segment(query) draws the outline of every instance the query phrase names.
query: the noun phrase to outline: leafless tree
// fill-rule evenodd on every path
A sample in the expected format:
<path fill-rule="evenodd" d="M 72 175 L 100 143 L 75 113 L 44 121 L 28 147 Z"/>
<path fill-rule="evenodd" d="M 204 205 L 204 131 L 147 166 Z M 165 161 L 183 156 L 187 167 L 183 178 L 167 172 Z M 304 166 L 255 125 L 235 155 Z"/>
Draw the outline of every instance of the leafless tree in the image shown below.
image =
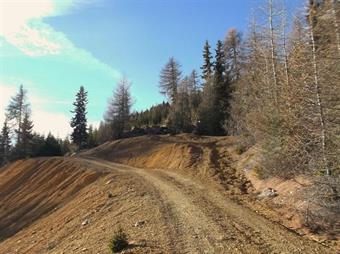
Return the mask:
<path fill-rule="evenodd" d="M 114 138 L 121 138 L 125 129 L 128 127 L 130 113 L 132 104 L 132 100 L 130 92 L 130 83 L 126 77 L 123 77 L 117 84 L 117 86 L 114 92 L 112 98 L 108 102 L 108 107 L 107 111 L 105 115 L 105 121 L 111 126 L 112 136 Z"/>

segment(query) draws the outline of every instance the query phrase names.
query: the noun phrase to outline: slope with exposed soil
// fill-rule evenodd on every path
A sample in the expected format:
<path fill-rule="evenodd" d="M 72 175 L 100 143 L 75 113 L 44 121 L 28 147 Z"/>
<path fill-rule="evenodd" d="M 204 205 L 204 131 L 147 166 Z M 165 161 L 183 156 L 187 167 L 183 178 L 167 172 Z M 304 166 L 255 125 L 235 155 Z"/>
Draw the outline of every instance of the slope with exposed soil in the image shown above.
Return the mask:
<path fill-rule="evenodd" d="M 104 172 L 96 172 L 87 170 L 87 167 L 81 164 L 66 160 L 58 159 L 41 159 L 35 160 L 31 160 L 15 162 L 0 172 L 0 240 L 14 234 L 55 209 L 63 205 L 67 201 L 72 199 L 79 191 L 93 182 L 101 176 Z"/>
<path fill-rule="evenodd" d="M 130 246 L 124 253 L 337 253 L 331 248 L 297 235 L 284 227 L 267 219 L 224 195 L 218 186 L 222 185 L 227 192 L 239 193 L 243 191 L 239 179 L 232 179 L 242 173 L 234 169 L 230 160 L 231 155 L 221 159 L 221 153 L 229 153 L 221 147 L 234 142 L 230 139 L 212 138 L 201 140 L 186 136 L 157 138 L 154 149 L 151 136 L 133 140 L 117 141 L 83 154 L 79 157 L 40 159 L 21 161 L 0 170 L 0 180 L 1 199 L 0 208 L 0 238 L 0 253 L 109 253 L 108 243 L 119 224 L 129 234 Z M 144 168 L 137 168 L 108 161 L 108 159 L 138 165 Z M 217 162 L 227 173 L 220 177 Z M 191 157 L 200 149 L 204 150 L 196 160 Z M 134 145 L 142 141 L 145 143 L 138 148 Z M 157 155 L 158 160 L 153 160 L 152 154 Z M 7 229 L 11 229 L 11 234 L 7 233 Z M 209 164 L 213 169 L 207 170 Z M 128 153 L 135 151 L 133 156 Z M 101 159 L 93 157 L 98 155 Z"/>
<path fill-rule="evenodd" d="M 187 134 L 172 136 L 168 135 L 164 136 L 144 136 L 127 139 L 123 139 L 112 142 L 108 142 L 96 148 L 81 154 L 81 156 L 98 158 L 142 168 L 155 169 L 164 169 L 178 172 L 204 182 L 213 185 L 226 191 L 231 194 L 237 194 L 246 193 L 252 189 L 250 181 L 244 176 L 243 172 L 239 172 L 231 164 L 230 151 L 227 149 L 235 146 L 235 138 L 231 137 L 203 137 Z"/>

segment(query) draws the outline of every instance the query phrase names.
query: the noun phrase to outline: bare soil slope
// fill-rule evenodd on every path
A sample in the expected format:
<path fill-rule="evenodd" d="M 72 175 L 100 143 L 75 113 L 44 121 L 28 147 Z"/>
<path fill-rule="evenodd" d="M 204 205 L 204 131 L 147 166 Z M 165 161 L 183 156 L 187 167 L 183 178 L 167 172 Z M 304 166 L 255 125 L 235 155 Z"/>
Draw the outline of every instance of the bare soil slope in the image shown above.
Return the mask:
<path fill-rule="evenodd" d="M 108 242 L 119 225 L 128 233 L 131 247 L 123 253 L 288 253 L 337 253 L 333 249 L 298 235 L 282 226 L 263 217 L 257 213 L 223 195 L 219 188 L 235 193 L 240 193 L 245 190 L 237 177 L 242 174 L 232 167 L 230 152 L 221 147 L 233 147 L 233 139 L 205 138 L 201 140 L 185 135 L 178 138 L 182 141 L 175 144 L 176 137 L 145 137 L 108 143 L 101 147 L 83 154 L 79 157 L 40 159 L 20 161 L 0 170 L 0 253 L 59 253 L 109 253 Z M 137 165 L 144 168 L 138 168 L 111 162 L 106 159 Z M 217 165 L 222 165 L 227 174 L 222 177 Z M 226 159 L 222 159 L 222 153 L 226 153 Z M 158 160 L 153 160 L 153 156 L 157 156 Z M 152 143 L 155 138 L 155 149 Z"/>
<path fill-rule="evenodd" d="M 60 159 L 42 159 L 34 160 L 19 161 L 14 163 L 0 171 L 0 240 L 12 235 L 24 228 L 51 211 L 63 205 L 70 200 L 83 188 L 95 181 L 102 173 L 87 170 L 86 166 L 71 161 Z"/>
<path fill-rule="evenodd" d="M 163 136 L 144 136 L 127 139 L 123 139 L 112 142 L 108 142 L 96 148 L 83 153 L 79 156 L 93 157 L 142 168 L 155 169 L 163 169 L 178 172 L 193 177 L 197 180 L 203 181 L 222 189 L 231 194 L 239 194 L 246 193 L 252 189 L 250 181 L 244 176 L 243 172 L 239 172 L 236 168 L 232 166 L 232 150 L 235 149 L 236 143 L 235 138 L 231 137 L 201 137 L 189 134 L 182 134 L 174 136 L 169 135 Z"/>

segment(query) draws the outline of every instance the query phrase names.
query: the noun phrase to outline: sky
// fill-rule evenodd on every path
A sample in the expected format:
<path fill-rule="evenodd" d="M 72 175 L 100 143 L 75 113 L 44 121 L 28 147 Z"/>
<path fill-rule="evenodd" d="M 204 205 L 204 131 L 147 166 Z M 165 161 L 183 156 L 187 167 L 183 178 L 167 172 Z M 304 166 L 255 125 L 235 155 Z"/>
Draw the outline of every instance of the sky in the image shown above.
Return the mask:
<path fill-rule="evenodd" d="M 0 127 L 3 124 L 6 106 L 21 84 L 28 90 L 28 97 L 31 104 L 34 130 L 45 135 L 51 132 L 62 139 L 71 132 L 69 125 L 73 101 L 80 86 L 83 85 L 88 92 L 89 101 L 88 108 L 88 122 L 96 126 L 102 120 L 108 100 L 111 96 L 118 80 L 124 75 L 132 82 L 131 91 L 134 102 L 133 110 L 143 110 L 166 99 L 159 92 L 158 86 L 160 70 L 171 56 L 181 64 L 184 75 L 190 73 L 193 68 L 199 71 L 202 61 L 202 48 L 206 39 L 214 47 L 218 39 L 223 39 L 230 28 L 235 28 L 244 33 L 247 28 L 252 10 L 260 5 L 264 0 L 116 0 L 0 0 Z M 302 6 L 303 0 L 285 0 L 291 9 Z"/>

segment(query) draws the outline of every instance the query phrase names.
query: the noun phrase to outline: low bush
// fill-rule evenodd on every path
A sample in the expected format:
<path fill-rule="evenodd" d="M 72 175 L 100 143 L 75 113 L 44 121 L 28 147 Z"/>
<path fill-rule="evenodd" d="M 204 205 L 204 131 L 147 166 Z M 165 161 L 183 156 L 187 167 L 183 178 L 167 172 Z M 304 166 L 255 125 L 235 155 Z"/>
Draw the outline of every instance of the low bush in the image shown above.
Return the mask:
<path fill-rule="evenodd" d="M 117 231 L 116 230 L 113 236 L 113 237 L 110 242 L 109 247 L 112 253 L 116 253 L 128 247 L 129 243 L 128 242 L 128 237 L 121 227 L 119 227 Z"/>

